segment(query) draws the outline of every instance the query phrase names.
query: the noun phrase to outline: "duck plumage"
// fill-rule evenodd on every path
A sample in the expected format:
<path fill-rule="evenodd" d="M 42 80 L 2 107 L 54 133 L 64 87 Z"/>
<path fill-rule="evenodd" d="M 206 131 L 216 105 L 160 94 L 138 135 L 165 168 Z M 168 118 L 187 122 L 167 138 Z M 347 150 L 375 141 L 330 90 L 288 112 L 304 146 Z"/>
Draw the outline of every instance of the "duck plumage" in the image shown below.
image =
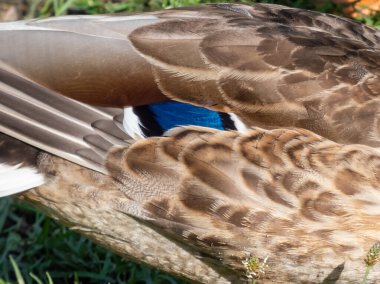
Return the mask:
<path fill-rule="evenodd" d="M 279 6 L 259 4 L 251 6 L 243 5 L 217 4 L 215 5 L 176 9 L 125 17 L 99 16 L 72 16 L 2 25 L 0 41 L 1 59 L 5 64 L 31 79 L 56 91 L 87 103 L 110 106 L 140 105 L 172 99 L 202 106 L 219 111 L 236 113 L 248 126 L 258 126 L 266 128 L 289 127 L 299 127 L 308 129 L 332 140 L 343 143 L 357 143 L 375 146 L 379 144 L 377 120 L 378 69 L 378 47 L 380 34 L 377 30 L 341 17 Z M 351 122 L 348 128 L 346 120 L 349 116 Z"/>
<path fill-rule="evenodd" d="M 264 278 L 285 281 L 321 281 L 343 263 L 347 268 L 338 274 L 342 281 L 360 278 L 364 266 L 362 260 L 370 247 L 379 241 L 377 221 L 380 213 L 379 174 L 380 164 L 378 114 L 380 84 L 378 67 L 380 32 L 355 22 L 335 16 L 274 5 L 215 4 L 190 8 L 183 8 L 129 16 L 72 16 L 0 25 L 0 130 L 4 148 L 10 153 L 25 152 L 22 159 L 0 153 L 0 162 L 9 168 L 13 165 L 35 171 L 43 186 L 59 189 L 55 181 L 59 178 L 72 186 L 82 179 L 81 188 L 97 188 L 111 186 L 116 189 L 112 204 L 119 211 L 144 221 L 198 253 L 200 257 L 220 264 L 240 275 L 247 274 L 245 260 L 252 255 L 269 260 Z M 234 124 L 235 130 L 206 128 L 204 124 L 174 128 L 161 137 L 140 138 L 124 133 L 129 124 L 123 113 L 138 113 L 139 108 L 170 104 L 170 100 L 210 109 L 212 114 L 227 113 L 242 120 Z M 46 152 L 64 158 L 51 167 L 62 170 L 52 170 L 47 162 Z M 70 163 L 76 163 L 92 174 L 80 174 L 69 169 L 78 167 Z M 380 269 L 373 269 L 372 278 L 380 276 Z M 12 140 L 11 136 L 40 150 Z M 239 132 L 238 124 L 250 128 Z"/>

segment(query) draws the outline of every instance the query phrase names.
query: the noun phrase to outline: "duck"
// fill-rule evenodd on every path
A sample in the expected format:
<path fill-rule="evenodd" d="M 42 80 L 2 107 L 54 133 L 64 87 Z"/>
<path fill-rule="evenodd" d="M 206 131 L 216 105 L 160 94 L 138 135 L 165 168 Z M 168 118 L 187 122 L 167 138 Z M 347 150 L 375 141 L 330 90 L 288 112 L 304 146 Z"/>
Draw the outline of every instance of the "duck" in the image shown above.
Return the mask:
<path fill-rule="evenodd" d="M 69 16 L 0 24 L 0 158 L 1 196 L 23 192 L 22 197 L 39 204 L 45 211 L 89 236 L 120 252 L 122 240 L 129 238 L 123 226 L 132 219 L 151 233 L 133 237 L 141 244 L 134 248 L 145 263 L 153 259 L 144 252 L 144 245 L 156 238 L 165 245 L 170 240 L 172 250 L 154 260 L 159 267 L 180 265 L 176 272 L 187 278 L 192 268 L 193 280 L 205 283 L 241 283 L 253 279 L 267 283 L 357 282 L 370 266 L 369 284 L 380 278 L 380 269 L 374 265 L 378 252 L 380 207 L 379 93 L 380 31 L 342 17 L 270 4 L 212 4 L 125 16 Z M 203 265 L 195 261 L 208 264 L 213 272 L 194 269 Z"/>

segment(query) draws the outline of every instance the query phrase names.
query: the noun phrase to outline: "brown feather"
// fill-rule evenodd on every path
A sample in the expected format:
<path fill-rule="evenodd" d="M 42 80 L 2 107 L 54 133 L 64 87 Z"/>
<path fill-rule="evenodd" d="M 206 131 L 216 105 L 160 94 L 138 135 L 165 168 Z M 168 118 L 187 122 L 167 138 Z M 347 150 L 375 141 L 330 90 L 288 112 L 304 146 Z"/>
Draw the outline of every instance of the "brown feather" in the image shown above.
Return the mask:
<path fill-rule="evenodd" d="M 262 258 L 269 257 L 269 269 L 266 274 L 266 280 L 289 281 L 292 274 L 297 279 L 306 279 L 307 275 L 313 275 L 313 281 L 322 281 L 336 265 L 346 261 L 346 267 L 339 280 L 350 279 L 349 273 L 354 272 L 361 276 L 363 268 L 362 259 L 370 245 L 379 241 L 376 218 L 380 217 L 379 181 L 380 153 L 377 149 L 362 145 L 347 145 L 337 144 L 306 130 L 298 129 L 278 129 L 269 131 L 255 128 L 244 133 L 215 131 L 197 127 L 176 129 L 166 137 L 138 141 L 127 148 L 120 148 L 110 153 L 107 165 L 111 175 L 122 183 L 120 190 L 137 203 L 137 208 L 124 208 L 125 212 L 146 220 L 197 251 L 220 260 L 226 266 L 244 273 L 243 260 L 252 255 Z M 176 148 L 176 154 L 167 156 L 165 148 Z M 281 274 L 285 269 L 289 274 Z"/>
<path fill-rule="evenodd" d="M 0 26 L 0 59 L 24 76 L 63 94 L 93 104 L 113 106 L 138 105 L 170 99 L 191 103 L 226 112 L 235 112 L 247 125 L 267 128 L 294 127 L 306 128 L 340 143 L 358 143 L 373 146 L 380 146 L 378 119 L 379 101 L 378 97 L 380 32 L 359 23 L 337 16 L 267 4 L 246 5 L 236 4 L 216 4 L 212 5 L 153 12 L 129 17 L 102 16 L 94 17 L 66 17 L 51 19 L 28 21 L 22 24 Z"/>

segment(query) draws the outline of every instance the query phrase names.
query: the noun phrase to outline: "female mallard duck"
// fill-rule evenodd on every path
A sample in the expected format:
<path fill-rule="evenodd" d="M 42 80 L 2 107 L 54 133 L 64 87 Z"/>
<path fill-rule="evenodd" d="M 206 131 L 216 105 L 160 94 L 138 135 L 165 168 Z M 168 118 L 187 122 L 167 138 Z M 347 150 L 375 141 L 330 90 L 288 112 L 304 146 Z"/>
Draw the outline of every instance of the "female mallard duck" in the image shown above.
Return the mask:
<path fill-rule="evenodd" d="M 123 213 L 143 221 L 197 254 L 203 261 L 215 262 L 229 270 L 230 275 L 260 276 L 275 282 L 318 282 L 336 280 L 357 282 L 366 270 L 363 260 L 369 248 L 379 241 L 380 195 L 379 108 L 380 80 L 380 32 L 355 22 L 335 16 L 272 5 L 218 4 L 169 10 L 132 16 L 75 16 L 0 24 L 0 131 L 5 134 L 1 136 L 0 152 L 2 192 L 8 194 L 38 186 L 51 202 L 63 202 L 82 219 L 94 218 L 83 213 L 82 203 L 107 199 L 107 212 Z M 161 137 L 137 138 L 160 134 L 174 126 L 183 124 L 199 125 L 174 128 Z M 375 267 L 371 273 L 371 279 L 380 279 L 380 269 Z M 105 210 L 95 202 L 91 213 Z M 10 136 L 31 145 L 41 151 L 14 140 Z M 75 200 L 75 207 L 68 205 L 68 200 Z M 61 195 L 69 187 L 70 196 Z M 132 106 L 124 111 L 119 107 Z M 45 153 L 55 154 L 63 160 Z"/>

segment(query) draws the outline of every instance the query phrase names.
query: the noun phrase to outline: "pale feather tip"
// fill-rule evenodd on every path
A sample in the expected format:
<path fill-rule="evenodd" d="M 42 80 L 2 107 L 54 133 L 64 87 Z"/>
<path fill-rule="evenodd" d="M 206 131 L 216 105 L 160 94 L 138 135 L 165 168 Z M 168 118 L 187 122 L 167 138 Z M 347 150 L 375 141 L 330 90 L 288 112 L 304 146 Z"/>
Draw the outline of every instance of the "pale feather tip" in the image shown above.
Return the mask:
<path fill-rule="evenodd" d="M 45 183 L 44 175 L 38 172 L 35 168 L 31 167 L 24 167 L 20 164 L 11 166 L 12 165 L 0 164 L 0 197 L 3 197 L 15 194 L 37 187 Z"/>

